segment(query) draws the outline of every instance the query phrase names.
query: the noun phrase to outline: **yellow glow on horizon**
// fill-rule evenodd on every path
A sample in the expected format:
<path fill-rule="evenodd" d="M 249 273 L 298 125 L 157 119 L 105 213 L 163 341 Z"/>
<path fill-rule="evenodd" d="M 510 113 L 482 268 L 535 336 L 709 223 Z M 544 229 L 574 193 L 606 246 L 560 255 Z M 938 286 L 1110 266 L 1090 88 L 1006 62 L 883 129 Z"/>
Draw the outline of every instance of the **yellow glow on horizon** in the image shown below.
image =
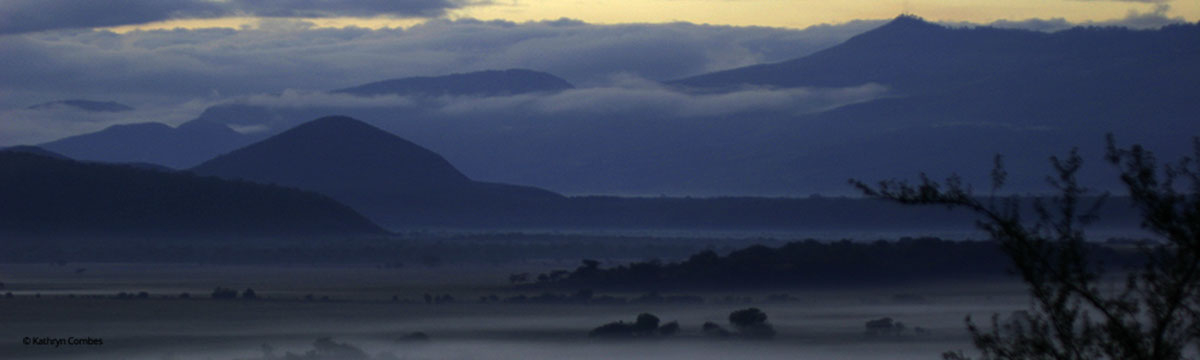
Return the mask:
<path fill-rule="evenodd" d="M 998 20 L 1013 20 L 1062 18 L 1072 22 L 1099 21 L 1125 18 L 1130 12 L 1149 13 L 1155 9 L 1155 4 L 1120 1 L 1032 0 L 1014 0 L 1002 2 L 979 0 L 845 0 L 833 2 L 821 0 L 500 0 L 487 5 L 452 10 L 447 17 L 520 22 L 552 20 L 568 18 L 596 24 L 692 22 L 699 24 L 801 28 L 822 24 L 841 23 L 857 19 L 890 19 L 902 13 L 910 13 L 935 21 L 987 23 Z M 215 28 L 256 28 L 271 21 L 253 17 L 227 17 L 212 19 L 182 19 L 107 28 L 120 33 L 136 30 Z M 406 28 L 425 22 L 425 19 L 381 17 L 365 18 L 340 17 L 296 19 L 312 23 L 316 27 Z M 1175 17 L 1181 16 L 1191 22 L 1200 18 L 1200 1 L 1171 1 L 1168 16 Z"/>
<path fill-rule="evenodd" d="M 265 23 L 269 23 L 273 18 L 241 17 L 228 17 L 224 18 L 204 19 L 182 19 L 170 20 L 141 24 L 105 28 L 116 33 L 124 33 L 137 30 L 166 30 L 179 28 L 186 29 L 213 28 L 229 28 L 233 29 L 258 28 Z M 374 29 L 387 28 L 407 28 L 428 21 L 424 19 L 376 17 L 372 18 L 337 17 L 333 18 L 312 18 L 290 19 L 308 22 L 319 28 L 342 28 L 351 26 Z"/>
<path fill-rule="evenodd" d="M 589 1 L 561 0 L 512 0 L 508 2 L 496 2 L 491 5 L 461 9 L 453 12 L 453 16 L 486 20 L 535 21 L 568 18 L 599 24 L 638 23 L 657 23 L 684 21 L 701 24 L 802 28 L 814 25 L 845 22 L 857 19 L 890 19 L 902 13 L 910 13 L 935 21 L 969 22 L 984 23 L 1000 20 L 1014 20 L 1063 18 L 1072 22 L 1098 21 L 1122 19 L 1132 11 L 1143 13 L 1153 12 L 1155 4 L 1114 1 L 1081 1 L 1015 0 L 1002 2 L 979 0 L 843 0 L 834 2 L 821 0 L 596 0 Z M 1170 17 L 1182 16 L 1190 21 L 1200 18 L 1200 2 L 1171 2 Z"/>

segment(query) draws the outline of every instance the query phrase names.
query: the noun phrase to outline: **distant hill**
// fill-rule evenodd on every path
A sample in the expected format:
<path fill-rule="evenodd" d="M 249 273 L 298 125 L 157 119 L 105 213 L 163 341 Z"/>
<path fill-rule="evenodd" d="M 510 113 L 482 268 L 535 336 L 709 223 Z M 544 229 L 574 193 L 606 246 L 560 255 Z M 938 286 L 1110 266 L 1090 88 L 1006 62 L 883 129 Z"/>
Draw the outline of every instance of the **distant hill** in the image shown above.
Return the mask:
<path fill-rule="evenodd" d="M 813 174 L 838 174 L 842 177 L 877 178 L 914 175 L 918 170 L 936 173 L 986 174 L 989 154 L 1004 153 L 1012 174 L 1046 174 L 1048 156 L 1065 154 L 1071 147 L 1079 147 L 1089 164 L 1082 177 L 1096 186 L 1118 189 L 1116 178 L 1100 161 L 1105 133 L 1112 133 L 1124 144 L 1141 143 L 1156 151 L 1161 158 L 1171 159 L 1191 153 L 1189 139 L 1200 133 L 1194 114 L 1200 113 L 1200 51 L 1200 24 L 1173 25 L 1157 30 L 1133 30 L 1121 28 L 1077 28 L 1053 33 L 991 28 L 948 28 L 904 15 L 886 25 L 853 38 L 838 46 L 795 60 L 722 71 L 679 80 L 672 84 L 693 90 L 718 91 L 749 87 L 843 86 L 875 82 L 892 88 L 892 96 L 803 117 L 809 128 L 838 140 L 775 160 L 786 168 L 804 169 L 780 176 L 796 179 L 813 178 Z M 797 133 L 782 136 L 760 154 L 785 154 L 792 143 L 812 140 Z M 1030 176 L 1012 185 L 1021 190 L 1045 188 L 1039 177 Z M 749 165 L 742 170 L 753 174 L 771 171 L 759 168 Z M 829 186 L 799 184 L 818 191 Z"/>
<path fill-rule="evenodd" d="M 399 137 L 352 118 L 337 116 L 329 116 L 308 122 L 272 137 L 205 162 L 192 169 L 195 173 L 226 178 L 284 185 L 327 194 L 359 210 L 382 223 L 395 226 L 412 225 L 471 225 L 504 224 L 527 215 L 524 210 L 540 203 L 562 201 L 563 197 L 548 191 L 529 187 L 471 181 L 439 155 Z"/>
<path fill-rule="evenodd" d="M 65 156 L 36 146 L 22 145 L 18 146 L 15 146 L 0 148 L 0 152 L 4 152 L 25 153 L 43 156 L 52 158 L 70 160 L 70 158 Z"/>
<path fill-rule="evenodd" d="M 66 107 L 93 112 L 121 112 L 134 110 L 134 108 L 129 106 L 112 101 L 97 101 L 77 99 L 63 100 L 43 103 L 30 106 L 27 109 L 46 109 Z"/>
<path fill-rule="evenodd" d="M 670 88 L 686 94 L 665 94 L 670 99 L 648 96 L 623 107 L 586 91 L 561 99 L 563 106 L 524 106 L 545 104 L 530 94 L 530 103 L 486 102 L 487 109 L 456 107 L 459 102 L 417 100 L 417 105 L 368 107 L 223 105 L 209 108 L 200 119 L 218 123 L 284 129 L 327 114 L 348 114 L 433 150 L 474 179 L 534 186 L 565 194 L 733 196 L 766 196 L 849 195 L 855 191 L 845 184 L 848 177 L 866 180 L 913 176 L 923 171 L 936 178 L 956 173 L 978 186 L 986 186 L 993 155 L 1003 153 L 1011 175 L 1008 189 L 1020 193 L 1049 191 L 1043 178 L 1050 170 L 1047 159 L 1078 146 L 1086 162 L 1081 179 L 1105 190 L 1121 190 L 1121 184 L 1102 160 L 1105 133 L 1112 132 L 1122 144 L 1143 143 L 1163 160 L 1191 154 L 1190 138 L 1200 134 L 1200 66 L 1200 24 L 1174 25 L 1155 30 L 1111 28 L 1078 28 L 1051 33 L 991 28 L 951 28 L 905 16 L 827 49 L 799 59 L 721 71 L 671 82 Z M 806 93 L 787 91 L 761 97 L 756 92 L 726 93 L 746 88 L 857 87 L 871 82 L 888 88 L 882 97 L 869 96 L 843 106 L 812 112 L 754 104 L 779 96 Z M 713 104 L 747 105 L 747 110 L 703 109 L 710 97 Z M 79 154 L 48 148 L 75 158 Z"/>
<path fill-rule="evenodd" d="M 173 168 L 187 168 L 208 159 L 217 154 L 235 149 L 253 141 L 256 137 L 241 134 L 224 125 L 201 120 L 195 120 L 173 127 L 160 123 L 143 123 L 115 125 L 98 132 L 69 137 L 38 145 L 48 150 L 54 151 L 75 159 L 115 163 L 144 163 L 161 165 Z"/>
<path fill-rule="evenodd" d="M 116 125 L 97 132 L 73 136 L 39 145 L 77 159 L 117 163 L 151 163 L 178 169 L 189 168 L 214 157 L 262 139 L 272 133 L 242 134 L 232 130 L 228 125 L 260 125 L 267 119 L 281 119 L 276 129 L 287 128 L 316 117 L 338 112 L 330 110 L 289 112 L 261 106 L 238 103 L 211 106 L 195 119 L 175 128 L 159 123 L 147 123 Z M 524 69 L 511 69 L 473 72 L 440 76 L 403 78 L 380 81 L 332 91 L 359 96 L 397 95 L 410 96 L 491 96 L 560 91 L 572 88 L 571 84 L 551 74 Z M 42 104 L 48 106 L 60 106 L 59 102 Z"/>
<path fill-rule="evenodd" d="M 1013 96 L 1012 90 L 1034 91 L 1038 94 L 1066 90 L 1062 87 L 1092 81 L 1110 85 L 1098 88 L 1072 87 L 1077 90 L 1103 93 L 1120 84 L 1139 84 L 1154 89 L 1196 90 L 1199 86 L 1183 80 L 1200 75 L 1200 71 L 1189 65 L 1200 56 L 1200 40 L 1195 36 L 1200 26 L 1195 24 L 1169 26 L 1159 30 L 1133 30 L 1122 28 L 1077 28 L 1053 33 L 988 27 L 952 28 L 927 22 L 915 16 L 900 16 L 885 25 L 854 37 L 841 44 L 805 57 L 777 63 L 756 65 L 695 76 L 671 82 L 681 86 L 710 89 L 728 89 L 746 86 L 793 87 L 835 87 L 877 83 L 891 87 L 904 96 L 957 93 L 963 91 L 982 91 L 997 95 Z"/>
<path fill-rule="evenodd" d="M 974 216 L 961 212 L 949 212 L 942 208 L 914 208 L 873 200 L 819 197 L 802 199 L 736 197 L 706 198 L 629 198 L 594 196 L 566 197 L 538 188 L 473 181 L 464 175 L 440 155 L 369 124 L 348 117 L 332 116 L 313 120 L 262 141 L 218 157 L 190 170 L 198 174 L 288 186 L 323 193 L 351 206 L 379 223 L 392 228 L 473 227 L 500 229 L 545 228 L 572 229 L 798 229 L 821 230 L 872 229 L 970 229 Z M 1103 225 L 1110 228 L 1134 228 L 1127 206 L 1114 205 L 1105 208 Z"/>
<path fill-rule="evenodd" d="M 657 114 L 607 114 L 603 111 L 561 111 L 546 115 L 516 111 L 461 119 L 450 116 L 405 116 L 388 123 L 385 115 L 371 120 L 392 131 L 403 132 L 452 159 L 463 171 L 490 180 L 533 185 L 565 193 L 716 196 L 730 195 L 804 196 L 812 193 L 851 194 L 846 178 L 873 179 L 914 176 L 923 171 L 937 178 L 957 172 L 979 186 L 985 186 L 993 155 L 1004 153 L 1012 178 L 1007 189 L 1023 193 L 1049 191 L 1042 176 L 1051 170 L 1046 159 L 1078 147 L 1088 162 L 1081 177 L 1091 185 L 1117 191 L 1121 184 L 1102 161 L 1105 133 L 1113 133 L 1122 144 L 1142 143 L 1166 160 L 1190 154 L 1190 138 L 1200 133 L 1200 66 L 1200 24 L 1174 25 L 1155 30 L 1112 28 L 1077 28 L 1053 33 L 991 28 L 949 28 L 906 15 L 828 49 L 798 59 L 715 72 L 670 82 L 675 89 L 697 95 L 720 94 L 745 89 L 825 88 L 880 84 L 888 89 L 886 96 L 815 113 L 798 114 L 768 109 L 735 113 L 674 117 Z"/>
<path fill-rule="evenodd" d="M 766 107 L 733 112 L 675 114 L 656 110 L 659 99 L 651 97 L 629 107 L 566 106 L 548 111 L 535 106 L 497 106 L 495 111 L 445 111 L 433 106 L 338 109 L 293 107 L 240 109 L 242 115 L 224 117 L 222 121 L 272 119 L 270 124 L 288 124 L 332 113 L 349 114 L 437 151 L 473 178 L 541 187 L 566 194 L 806 196 L 813 193 L 841 195 L 854 193 L 846 184 L 846 178 L 875 179 L 913 176 L 922 170 L 937 178 L 957 172 L 974 184 L 986 185 L 993 155 L 1003 153 L 1013 178 L 1008 189 L 1019 192 L 1047 192 L 1043 177 L 1050 169 L 1046 159 L 1079 147 L 1088 163 L 1083 178 L 1104 189 L 1117 190 L 1121 185 L 1101 160 L 1104 135 L 1112 131 L 1123 144 L 1143 143 L 1165 159 L 1190 154 L 1190 138 L 1200 133 L 1200 94 L 1200 53 L 1200 24 L 1175 25 L 1156 30 L 1133 30 L 1118 28 L 1079 28 L 1051 33 L 995 28 L 949 28 L 906 15 L 828 49 L 798 59 L 721 71 L 671 82 L 671 89 L 739 104 L 758 100 L 754 93 L 722 94 L 744 88 L 855 87 L 873 83 L 888 88 L 882 96 L 811 114 Z M 645 114 L 628 109 L 648 108 Z M 591 99 L 573 99 L 588 105 Z"/>
<path fill-rule="evenodd" d="M 414 77 L 386 80 L 332 91 L 336 93 L 343 93 L 363 96 L 396 95 L 436 96 L 452 95 L 457 96 L 487 96 L 512 95 L 539 92 L 555 92 L 574 88 L 569 82 L 547 73 L 521 69 L 511 69 L 509 70 L 494 70 L 427 77 Z"/>
<path fill-rule="evenodd" d="M 25 153 L 49 157 L 59 159 L 74 160 L 66 156 L 36 146 L 24 145 L 14 146 L 4 148 L 0 148 L 0 152 L 8 152 Z M 168 172 L 173 172 L 177 170 L 164 166 L 151 163 L 140 162 L 118 163 L 112 163 L 100 162 L 103 163 L 150 170 Z"/>
<path fill-rule="evenodd" d="M 381 229 L 349 208 L 319 194 L 274 186 L 229 181 L 181 173 L 154 171 L 130 166 L 80 162 L 20 152 L 0 151 L 0 218 L 0 236 L 36 238 L 92 236 L 212 236 L 235 235 L 260 236 L 293 235 L 379 234 Z"/>

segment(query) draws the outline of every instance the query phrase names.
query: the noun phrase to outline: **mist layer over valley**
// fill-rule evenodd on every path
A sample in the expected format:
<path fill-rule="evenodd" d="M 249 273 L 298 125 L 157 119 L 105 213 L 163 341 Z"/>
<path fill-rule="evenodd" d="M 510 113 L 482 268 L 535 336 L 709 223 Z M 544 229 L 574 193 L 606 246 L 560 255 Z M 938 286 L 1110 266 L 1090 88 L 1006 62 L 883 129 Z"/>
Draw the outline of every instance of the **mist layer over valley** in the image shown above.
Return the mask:
<path fill-rule="evenodd" d="M 338 348 L 313 346 L 322 337 L 358 349 L 369 358 L 452 359 L 481 358 L 697 358 L 712 359 L 736 357 L 779 358 L 924 359 L 968 344 L 961 322 L 966 314 L 1008 313 L 1022 306 L 1019 288 L 1012 283 L 939 285 L 843 290 L 791 291 L 789 298 L 769 300 L 770 295 L 786 292 L 691 292 L 708 300 L 698 304 L 655 303 L 593 304 L 480 303 L 479 297 L 519 295 L 494 275 L 498 272 L 530 270 L 538 266 L 423 268 L 385 269 L 357 266 L 268 266 L 71 264 L 67 267 L 39 265 L 4 265 L 8 288 L 16 297 L 0 299 L 7 325 L 0 336 L 17 339 L 33 336 L 102 336 L 104 346 L 32 347 L 9 341 L 0 351 L 23 358 L 66 359 L 269 359 L 289 353 L 306 358 L 357 358 L 354 352 L 338 352 Z M 634 318 L 638 313 L 650 313 L 681 325 L 678 335 L 656 339 L 602 340 L 588 337 L 588 332 L 601 324 Z M 730 312 L 750 307 L 762 308 L 778 333 L 771 341 L 707 337 L 701 330 L 702 323 L 715 322 L 729 328 L 726 317 Z M 870 335 L 864 323 L 886 316 L 910 325 L 910 330 L 894 335 Z M 258 299 L 211 299 L 212 283 L 242 291 L 254 288 Z M 428 293 L 454 296 L 454 301 L 427 305 L 421 297 Z M 635 297 L 640 293 L 607 292 L 603 295 Z M 428 336 L 427 341 L 407 338 L 417 331 Z M 82 275 L 73 272 L 75 267 L 88 268 Z M 911 327 L 920 327 L 926 331 L 918 335 Z"/>

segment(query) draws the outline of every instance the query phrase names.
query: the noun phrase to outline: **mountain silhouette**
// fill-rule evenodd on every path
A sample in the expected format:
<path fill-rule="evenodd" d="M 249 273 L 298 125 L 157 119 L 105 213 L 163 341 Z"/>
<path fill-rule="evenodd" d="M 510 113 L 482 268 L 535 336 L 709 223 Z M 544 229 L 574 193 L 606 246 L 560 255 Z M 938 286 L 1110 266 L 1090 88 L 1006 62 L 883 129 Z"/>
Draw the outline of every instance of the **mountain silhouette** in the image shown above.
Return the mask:
<path fill-rule="evenodd" d="M 178 169 L 190 168 L 206 160 L 262 139 L 272 133 L 242 134 L 232 130 L 228 125 L 262 125 L 263 119 L 284 119 L 282 124 L 272 124 L 281 129 L 322 115 L 338 112 L 330 109 L 289 111 L 249 104 L 235 102 L 212 106 L 204 110 L 198 118 L 174 128 L 162 123 L 145 123 L 117 125 L 95 132 L 73 136 L 41 144 L 44 148 L 55 151 L 76 159 L 116 163 L 141 163 L 156 164 Z M 363 96 L 393 95 L 410 96 L 492 96 L 561 91 L 572 88 L 571 84 L 551 74 L 522 69 L 484 71 L 429 77 L 413 77 L 380 81 L 338 90 L 331 92 Z M 66 101 L 43 104 L 47 106 L 66 106 Z"/>
<path fill-rule="evenodd" d="M 472 181 L 439 155 L 404 139 L 360 121 L 345 116 L 328 116 L 305 123 L 262 141 L 214 158 L 192 169 L 195 173 L 225 178 L 283 185 L 323 193 L 351 206 L 383 224 L 393 226 L 416 225 L 474 225 L 504 223 L 510 219 L 523 216 L 523 209 L 539 203 L 563 200 L 562 196 L 536 188 Z"/>
<path fill-rule="evenodd" d="M 522 69 L 510 69 L 508 70 L 494 70 L 427 77 L 412 77 L 380 81 L 333 91 L 335 93 L 343 93 L 364 96 L 393 95 L 437 96 L 451 95 L 456 96 L 489 96 L 512 95 L 539 92 L 555 92 L 574 88 L 569 82 L 548 73 Z"/>
<path fill-rule="evenodd" d="M 749 86 L 790 87 L 835 87 L 877 83 L 891 87 L 901 96 L 958 94 L 962 91 L 1009 95 L 1014 91 L 1034 91 L 1037 96 L 1068 90 L 1099 91 L 1126 86 L 1141 85 L 1155 89 L 1194 90 L 1200 87 L 1167 75 L 1175 72 L 1187 79 L 1194 79 L 1199 72 L 1189 65 L 1200 56 L 1200 45 L 1195 24 L 1169 26 L 1159 30 L 1141 31 L 1122 28 L 1075 28 L 1054 33 L 985 27 L 952 28 L 927 22 L 915 16 L 904 15 L 880 27 L 854 37 L 841 44 L 808 56 L 778 63 L 757 65 L 705 74 L 674 81 L 677 86 L 705 89 L 728 89 Z M 1095 89 L 1077 86 L 1092 82 L 1108 85 Z"/>
<path fill-rule="evenodd" d="M 43 103 L 30 106 L 27 109 L 47 109 L 68 107 L 91 112 L 121 112 L 134 110 L 134 108 L 129 106 L 112 101 L 98 101 L 78 99 L 70 99 Z"/>
<path fill-rule="evenodd" d="M 1078 147 L 1085 159 L 1102 159 L 1105 134 L 1114 133 L 1120 142 L 1145 144 L 1163 158 L 1174 158 L 1190 154 L 1189 134 L 1200 133 L 1194 114 L 1200 113 L 1200 70 L 1192 64 L 1200 63 L 1200 24 L 1171 25 L 1157 30 L 1133 30 L 1122 28 L 1076 28 L 1052 33 L 992 28 L 949 28 L 906 16 L 824 51 L 792 61 L 729 70 L 677 81 L 677 85 L 714 91 L 750 86 L 782 87 L 841 86 L 874 82 L 890 87 L 892 96 L 802 117 L 812 127 L 806 131 L 833 135 L 838 141 L 778 159 L 796 172 L 776 172 L 778 178 L 815 179 L 814 174 L 833 174 L 864 179 L 910 175 L 919 170 L 939 174 L 987 175 L 990 155 L 1005 154 L 1010 173 L 1025 175 L 1009 184 L 1020 191 L 1046 190 L 1044 181 L 1034 175 L 1049 172 L 1046 158 Z M 1080 174 L 1101 188 L 1117 189 L 1121 187 L 1103 163 L 1091 163 Z M 787 154 L 797 141 L 795 135 L 771 142 L 761 153 Z M 828 185 L 800 185 L 819 191 L 834 187 L 836 179 L 827 179 Z M 744 169 L 749 173 L 770 173 L 770 168 Z M 987 183 L 986 177 L 973 177 L 972 182 Z"/>
<path fill-rule="evenodd" d="M 70 160 L 69 157 L 35 146 L 25 145 L 20 145 L 3 148 L 0 148 L 0 152 L 5 152 L 24 153 L 59 159 Z"/>
<path fill-rule="evenodd" d="M 132 166 L 82 162 L 45 156 L 26 152 L 0 151 L 0 218 L 0 236 L 45 238 L 84 236 L 209 236 L 240 235 L 251 236 L 360 234 L 382 234 L 381 229 L 351 209 L 323 195 L 275 186 L 229 181 L 183 173 L 148 170 Z"/>
<path fill-rule="evenodd" d="M 202 120 L 194 120 L 175 127 L 156 122 L 114 125 L 97 132 L 69 137 L 41 144 L 39 146 L 75 159 L 115 163 L 144 163 L 161 165 L 173 168 L 187 168 L 208 159 L 217 154 L 228 151 L 252 142 L 254 137 L 241 134 L 224 125 Z"/>
<path fill-rule="evenodd" d="M 1122 144 L 1141 143 L 1165 160 L 1192 154 L 1189 137 L 1200 132 L 1200 98 L 1200 24 L 1173 25 L 1154 30 L 1082 27 L 1050 33 L 985 27 L 951 28 L 906 15 L 833 47 L 802 58 L 711 73 L 671 82 L 674 89 L 707 95 L 747 88 L 854 87 L 874 83 L 887 88 L 886 94 L 812 112 L 756 107 L 747 111 L 677 114 L 655 112 L 654 106 L 613 107 L 569 106 L 548 111 L 536 106 L 499 106 L 493 111 L 450 111 L 457 102 L 413 97 L 415 104 L 393 107 L 269 107 L 242 103 L 210 107 L 200 119 L 216 123 L 284 129 L 327 114 L 346 114 L 378 126 L 436 151 L 472 178 L 534 186 L 568 194 L 799 196 L 813 194 L 853 194 L 846 178 L 872 179 L 911 176 L 922 170 L 935 178 L 957 173 L 973 184 L 987 184 L 994 154 L 1004 154 L 1011 174 L 1008 191 L 1041 192 L 1049 190 L 1042 176 L 1050 171 L 1046 159 L 1077 146 L 1088 163 L 1080 177 L 1105 181 L 1093 185 L 1112 191 L 1122 187 L 1102 161 L 1105 133 L 1113 133 Z M 729 98 L 757 99 L 753 92 Z M 554 99 L 586 104 L 592 99 Z M 75 158 L 80 154 L 49 148 Z"/>

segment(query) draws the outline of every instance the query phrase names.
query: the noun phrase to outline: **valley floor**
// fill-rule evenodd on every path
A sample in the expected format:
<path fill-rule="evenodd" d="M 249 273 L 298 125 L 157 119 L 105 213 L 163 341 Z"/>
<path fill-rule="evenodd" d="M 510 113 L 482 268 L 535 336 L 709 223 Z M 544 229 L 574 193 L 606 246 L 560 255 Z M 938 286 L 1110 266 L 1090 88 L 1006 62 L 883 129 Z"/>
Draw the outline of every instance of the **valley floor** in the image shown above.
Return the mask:
<path fill-rule="evenodd" d="M 356 358 L 359 349 L 371 359 L 607 359 L 611 358 L 684 359 L 775 358 L 801 359 L 933 359 L 945 351 L 971 348 L 962 320 L 968 315 L 986 322 L 993 313 L 1008 314 L 1027 305 L 1019 283 L 1013 282 L 880 287 L 858 289 L 729 293 L 687 293 L 707 299 L 703 304 L 632 303 L 613 305 L 479 303 L 480 296 L 509 297 L 524 294 L 509 288 L 507 273 L 546 270 L 545 265 L 473 265 L 388 269 L 366 266 L 248 266 L 120 264 L 0 265 L 0 276 L 12 298 L 0 298 L 0 353 L 5 358 L 68 359 L 275 359 L 291 353 L 296 359 L 341 358 Z M 666 321 L 678 321 L 683 331 L 676 337 L 613 342 L 588 338 L 588 330 L 617 320 L 630 321 L 646 311 Z M 771 340 L 717 339 L 701 336 L 700 325 L 709 320 L 727 327 L 729 312 L 755 306 L 766 312 L 779 335 Z M 864 322 L 886 316 L 907 324 L 910 330 L 900 335 L 866 335 Z M 23 345 L 24 338 L 69 338 L 101 338 L 104 345 Z M 254 289 L 259 299 L 213 300 L 209 294 L 218 286 L 239 290 Z M 427 305 L 426 294 L 454 296 L 456 302 Z M 426 333 L 429 341 L 403 339 L 412 332 Z M 789 299 L 768 301 L 767 296 L 787 292 Z M 595 294 L 636 298 L 639 294 Z M 914 334 L 913 327 L 928 329 L 928 334 Z M 329 337 L 333 341 L 315 345 L 316 339 Z M 132 298 L 119 299 L 114 296 L 122 291 Z"/>

